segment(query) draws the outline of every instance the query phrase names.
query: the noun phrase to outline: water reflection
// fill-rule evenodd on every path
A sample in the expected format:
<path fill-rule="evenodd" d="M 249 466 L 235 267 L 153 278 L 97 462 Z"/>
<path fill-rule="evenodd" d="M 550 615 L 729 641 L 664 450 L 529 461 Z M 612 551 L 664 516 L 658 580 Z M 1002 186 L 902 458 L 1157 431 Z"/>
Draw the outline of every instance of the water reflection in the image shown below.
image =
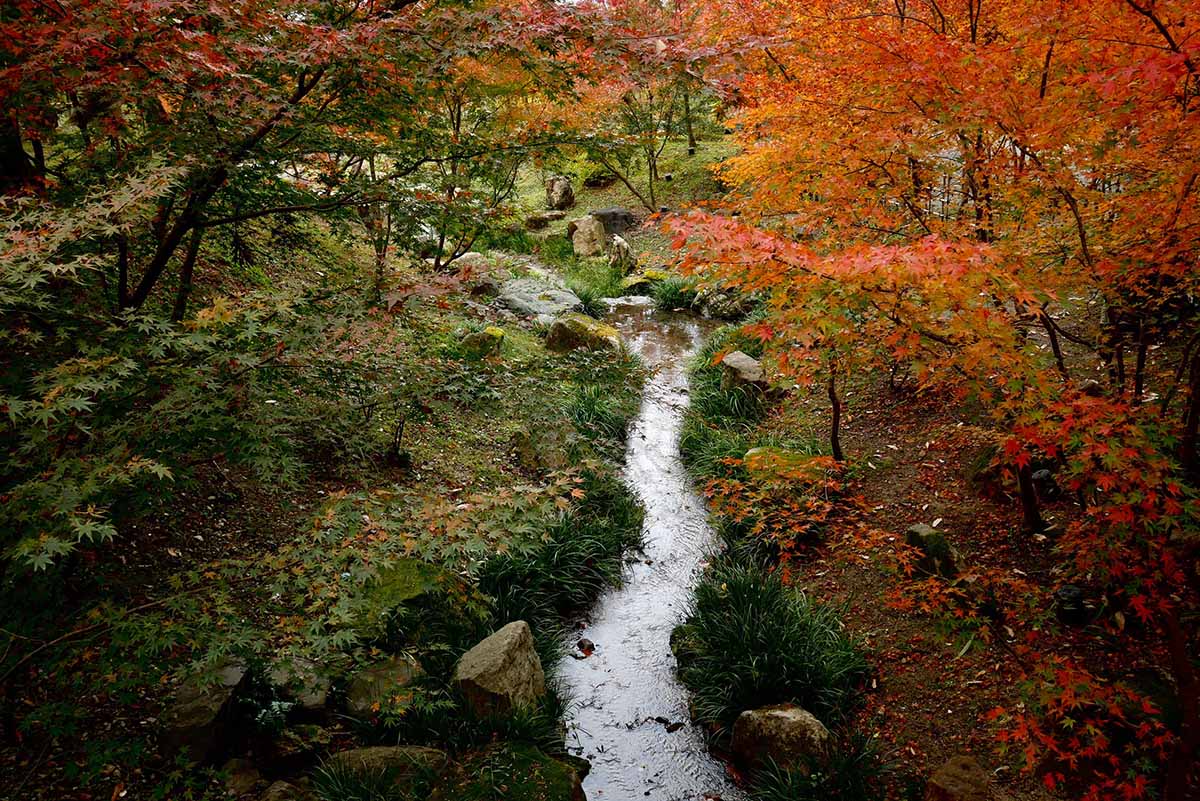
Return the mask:
<path fill-rule="evenodd" d="M 678 430 L 687 401 L 685 366 L 713 325 L 689 315 L 658 313 L 645 301 L 628 301 L 615 304 L 609 320 L 655 373 L 647 386 L 640 413 L 630 431 L 624 477 L 646 506 L 645 549 L 628 569 L 624 586 L 600 597 L 581 635 L 595 643 L 595 652 L 585 660 L 564 659 L 562 674 L 577 705 L 569 723 L 572 743 L 594 766 L 584 785 L 590 801 L 698 801 L 705 798 L 735 801 L 744 797 L 727 777 L 723 764 L 707 751 L 702 733 L 689 721 L 687 691 L 677 682 L 668 639 L 685 612 L 698 572 L 715 545 L 702 501 L 696 495 L 678 455 Z"/>

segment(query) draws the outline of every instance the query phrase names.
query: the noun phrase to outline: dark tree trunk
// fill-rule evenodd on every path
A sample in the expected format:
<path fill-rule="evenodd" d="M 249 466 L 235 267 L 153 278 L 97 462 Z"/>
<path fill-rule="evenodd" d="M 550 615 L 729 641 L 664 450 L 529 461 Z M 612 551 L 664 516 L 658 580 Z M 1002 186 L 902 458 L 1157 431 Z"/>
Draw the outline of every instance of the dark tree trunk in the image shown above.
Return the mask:
<path fill-rule="evenodd" d="M 203 234 L 203 228 L 195 228 L 192 233 L 181 270 L 180 279 L 172 312 L 171 319 L 175 322 L 181 321 L 185 317 L 188 301 L 193 283 L 194 268 Z"/>
<path fill-rule="evenodd" d="M 838 395 L 836 386 L 837 372 L 836 364 L 831 364 L 827 387 L 828 395 L 831 404 L 832 414 L 830 436 L 831 452 L 835 460 L 839 462 L 845 461 L 840 441 L 840 427 L 842 411 L 842 404 Z"/>
<path fill-rule="evenodd" d="M 1024 523 L 1027 530 L 1032 533 L 1039 533 L 1045 530 L 1046 525 L 1040 514 L 1039 503 L 1033 480 L 1033 470 L 1029 464 L 1018 468 L 1018 481 L 1020 498 L 1024 517 Z"/>
<path fill-rule="evenodd" d="M 687 152 L 688 156 L 695 156 L 697 149 L 697 144 L 694 132 L 692 115 L 689 92 L 685 89 L 683 93 L 683 105 L 685 124 L 687 139 Z"/>
<path fill-rule="evenodd" d="M 1175 681 L 1181 718 L 1181 730 L 1173 752 L 1167 761 L 1165 784 L 1163 795 L 1164 801 L 1185 801 L 1196 796 L 1189 796 L 1189 790 L 1192 786 L 1192 774 L 1196 772 L 1197 752 L 1200 747 L 1200 680 L 1197 676 L 1188 644 L 1188 638 L 1177 617 L 1167 615 L 1163 620 L 1172 672 Z"/>
<path fill-rule="evenodd" d="M 37 173 L 34 165 L 23 146 L 19 125 L 13 117 L 9 116 L 0 119 L 0 194 L 24 190 L 36 179 Z"/>
<path fill-rule="evenodd" d="M 1198 460 L 1198 437 L 1200 437 L 1200 351 L 1192 357 L 1189 375 L 1187 404 L 1185 408 L 1184 427 L 1180 445 L 1180 458 L 1186 474 L 1194 479 L 1200 476 L 1200 464 Z"/>

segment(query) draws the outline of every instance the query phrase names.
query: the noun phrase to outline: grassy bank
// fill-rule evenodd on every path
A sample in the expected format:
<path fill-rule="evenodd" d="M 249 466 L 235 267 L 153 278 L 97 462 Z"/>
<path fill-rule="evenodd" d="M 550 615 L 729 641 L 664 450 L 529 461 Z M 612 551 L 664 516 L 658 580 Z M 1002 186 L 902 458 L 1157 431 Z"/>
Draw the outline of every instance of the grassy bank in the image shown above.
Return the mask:
<path fill-rule="evenodd" d="M 271 450 L 260 451 L 261 471 L 222 455 L 178 469 L 163 493 L 115 508 L 118 543 L 137 543 L 138 554 L 88 548 L 64 565 L 58 592 L 42 594 L 39 581 L 18 593 L 23 573 L 9 571 L 0 618 L 14 637 L 3 661 L 10 700 L 22 699 L 14 724 L 20 745 L 0 749 L 0 769 L 33 798 L 65 798 L 119 783 L 132 798 L 224 798 L 222 763 L 229 756 L 251 753 L 264 771 L 305 774 L 328 754 L 358 744 L 436 745 L 457 758 L 499 741 L 528 745 L 549 756 L 563 757 L 561 719 L 564 706 L 552 676 L 561 652 L 560 621 L 620 578 L 623 552 L 641 538 L 641 506 L 615 475 L 627 423 L 638 408 L 644 369 L 628 352 L 550 354 L 537 327 L 514 321 L 472 298 L 469 284 L 406 294 L 388 312 L 344 298 L 330 317 L 306 320 L 314 336 L 283 351 L 287 365 L 248 372 L 227 406 L 223 386 L 210 384 L 208 409 L 232 419 L 246 405 L 272 413 Z M 551 689 L 539 706 L 492 720 L 470 716 L 450 680 L 457 657 L 489 633 L 515 618 L 532 625 Z M 179 686 L 210 682 L 230 660 L 246 667 L 230 737 L 205 766 L 177 767 L 160 747 L 160 729 Z M 399 653 L 419 662 L 424 674 L 395 705 L 383 704 L 370 715 L 344 715 L 338 711 L 356 672 Z M 274 671 L 290 659 L 310 665 L 330 682 L 328 707 L 313 718 Z M 504 331 L 497 347 L 482 357 L 463 345 L 468 336 L 492 326 Z M 260 447 L 246 432 L 230 445 Z M 330 259 L 367 259 L 367 253 L 334 253 Z M 286 455 L 285 475 L 268 461 Z M 22 763 L 30 747 L 44 758 Z"/>
<path fill-rule="evenodd" d="M 693 716 L 710 731 L 718 748 L 728 748 L 733 723 L 742 711 L 784 703 L 808 709 L 833 732 L 833 748 L 785 771 L 769 763 L 751 775 L 753 797 L 764 801 L 879 798 L 886 794 L 888 772 L 874 742 L 854 734 L 855 717 L 863 705 L 862 688 L 872 673 L 862 644 L 844 631 L 840 608 L 823 603 L 790 584 L 779 561 L 780 551 L 795 548 L 797 539 L 811 543 L 820 535 L 802 519 L 811 498 L 827 490 L 804 466 L 823 457 L 819 445 L 789 411 L 759 389 L 725 383 L 718 358 L 734 349 L 760 358 L 762 344 L 733 324 L 714 331 L 697 355 L 690 370 L 690 404 L 681 429 L 680 448 L 686 466 L 710 500 L 710 511 L 726 548 L 700 579 L 688 616 L 672 637 L 680 678 L 693 694 Z M 769 456 L 765 466 L 754 454 Z"/>

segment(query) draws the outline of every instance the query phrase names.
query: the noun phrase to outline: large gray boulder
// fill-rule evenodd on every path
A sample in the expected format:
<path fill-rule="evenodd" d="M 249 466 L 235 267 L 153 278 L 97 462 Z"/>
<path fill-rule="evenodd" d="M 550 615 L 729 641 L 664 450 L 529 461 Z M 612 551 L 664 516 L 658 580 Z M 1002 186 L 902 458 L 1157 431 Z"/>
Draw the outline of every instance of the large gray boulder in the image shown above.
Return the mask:
<path fill-rule="evenodd" d="M 812 714 L 796 705 L 782 704 L 742 712 L 735 721 L 732 738 L 732 749 L 741 764 L 750 770 L 759 767 L 771 760 L 783 769 L 803 769 L 806 758 L 822 756 L 831 743 L 832 736 L 825 726 Z"/>
<path fill-rule="evenodd" d="M 503 305 L 519 315 L 530 317 L 546 322 L 566 312 L 578 310 L 582 305 L 580 299 L 568 289 L 552 285 L 534 278 L 519 278 L 504 282 L 497 300 Z"/>
<path fill-rule="evenodd" d="M 559 354 L 576 350 L 617 350 L 621 343 L 619 332 L 612 326 L 585 315 L 577 313 L 568 313 L 554 320 L 547 333 L 546 348 Z"/>
<path fill-rule="evenodd" d="M 330 678 L 317 663 L 299 656 L 282 657 L 273 665 L 269 673 L 271 684 L 283 691 L 284 696 L 295 701 L 305 712 L 318 713 L 324 710 L 327 704 L 331 682 Z"/>
<path fill-rule="evenodd" d="M 481 717 L 507 714 L 515 708 L 534 705 L 546 692 L 544 671 L 535 649 L 531 631 L 525 620 L 510 623 L 483 640 L 462 656 L 455 669 L 454 682 L 463 694 L 471 711 Z"/>
<path fill-rule="evenodd" d="M 401 655 L 361 670 L 353 676 L 347 689 L 346 705 L 348 713 L 359 718 L 369 718 L 381 710 L 400 710 L 410 705 L 413 699 L 412 684 L 425 673 L 415 659 L 406 655 Z"/>
<path fill-rule="evenodd" d="M 638 218 L 631 210 L 621 207 L 611 207 L 592 211 L 588 215 L 600 222 L 608 236 L 620 235 L 633 228 L 638 224 Z"/>
<path fill-rule="evenodd" d="M 721 364 L 723 373 L 722 382 L 727 389 L 736 387 L 765 390 L 769 388 L 763 369 L 759 361 L 741 351 L 734 351 L 722 357 Z"/>
<path fill-rule="evenodd" d="M 989 784 L 988 772 L 971 756 L 955 756 L 936 771 L 927 782 L 925 801 L 990 801 L 993 797 Z"/>
<path fill-rule="evenodd" d="M 589 215 L 573 221 L 569 224 L 567 233 L 571 240 L 575 256 L 583 258 L 602 255 L 606 252 L 610 236 L 606 231 L 604 225 L 593 216 Z"/>
<path fill-rule="evenodd" d="M 549 210 L 559 211 L 568 209 L 575 205 L 575 196 L 572 183 L 568 177 L 561 175 L 554 175 L 547 179 L 545 184 L 546 196 L 546 205 Z"/>
<path fill-rule="evenodd" d="M 215 683 L 192 682 L 181 686 L 162 714 L 163 729 L 161 743 L 167 755 L 183 754 L 193 761 L 205 762 L 217 753 L 227 732 L 236 693 L 247 675 L 246 667 L 239 662 L 228 662 L 219 667 Z"/>

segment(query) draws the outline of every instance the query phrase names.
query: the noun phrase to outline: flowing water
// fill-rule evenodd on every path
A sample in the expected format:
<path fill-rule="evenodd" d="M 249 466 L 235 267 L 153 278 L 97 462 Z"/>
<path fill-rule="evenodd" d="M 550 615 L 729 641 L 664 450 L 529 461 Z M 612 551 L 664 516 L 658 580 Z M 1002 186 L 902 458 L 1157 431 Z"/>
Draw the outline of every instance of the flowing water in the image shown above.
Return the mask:
<path fill-rule="evenodd" d="M 728 778 L 723 764 L 707 750 L 702 732 L 689 721 L 687 690 L 677 681 L 668 638 L 685 613 L 699 572 L 716 545 L 702 500 L 697 496 L 677 452 L 679 428 L 687 402 L 686 364 L 712 326 L 694 317 L 661 313 L 642 303 L 617 302 L 609 320 L 655 373 L 647 386 L 640 412 L 629 433 L 624 479 L 640 496 L 646 509 L 644 550 L 626 572 L 624 584 L 600 597 L 579 637 L 593 641 L 596 651 L 584 659 L 563 659 L 561 674 L 576 705 L 569 721 L 571 741 L 593 765 L 584 785 L 589 801 L 736 801 L 744 797 Z"/>

